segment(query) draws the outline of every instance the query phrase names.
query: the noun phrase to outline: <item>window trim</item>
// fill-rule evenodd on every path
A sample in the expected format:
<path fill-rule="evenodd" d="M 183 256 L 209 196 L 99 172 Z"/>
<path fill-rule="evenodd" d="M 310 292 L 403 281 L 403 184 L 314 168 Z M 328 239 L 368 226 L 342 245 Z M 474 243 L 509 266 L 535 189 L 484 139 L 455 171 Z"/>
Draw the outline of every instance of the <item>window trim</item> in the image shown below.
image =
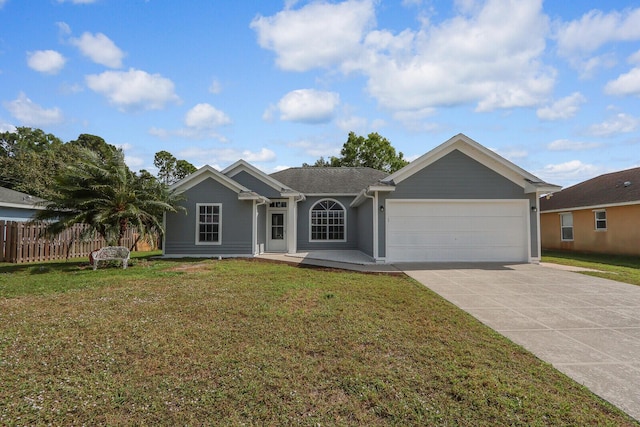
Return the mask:
<path fill-rule="evenodd" d="M 560 233 L 561 241 L 574 241 L 574 232 L 573 217 L 573 213 L 571 212 L 564 212 L 559 214 L 560 220 Z M 566 227 L 563 223 L 563 218 L 568 215 L 572 216 L 571 217 L 571 225 Z M 564 234 L 563 232 L 565 228 L 570 228 L 571 230 L 571 237 L 570 239 L 566 239 L 564 238 Z"/>
<path fill-rule="evenodd" d="M 195 245 L 222 245 L 222 203 L 196 203 L 195 233 Z M 218 207 L 218 240 L 213 242 L 204 241 L 200 241 L 200 208 L 209 206 Z"/>
<path fill-rule="evenodd" d="M 606 209 L 595 209 L 594 211 L 593 209 L 594 215 L 594 230 L 597 232 L 603 232 L 607 231 L 608 221 L 606 211 Z M 598 213 L 604 213 L 604 219 L 599 219 L 598 217 Z M 598 227 L 598 222 L 604 222 L 604 228 Z"/>
<path fill-rule="evenodd" d="M 331 198 L 325 198 L 315 201 L 309 209 L 309 218 L 308 222 L 309 226 L 309 242 L 322 242 L 326 243 L 341 242 L 347 242 L 347 210 L 343 204 L 339 201 L 335 199 Z M 343 214 L 343 239 L 313 239 L 313 229 L 314 225 L 312 224 L 313 218 L 312 213 L 315 207 L 319 204 L 326 201 L 333 202 L 341 207 Z M 329 227 L 329 224 L 326 224 L 327 228 Z M 329 234 L 327 230 L 327 237 Z"/>

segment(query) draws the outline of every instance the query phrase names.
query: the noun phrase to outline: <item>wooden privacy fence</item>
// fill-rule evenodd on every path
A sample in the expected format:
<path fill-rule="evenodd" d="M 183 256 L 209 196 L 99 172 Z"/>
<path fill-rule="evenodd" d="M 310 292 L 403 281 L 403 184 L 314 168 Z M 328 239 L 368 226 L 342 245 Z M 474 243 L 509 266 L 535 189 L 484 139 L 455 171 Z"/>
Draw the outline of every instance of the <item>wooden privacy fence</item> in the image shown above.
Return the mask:
<path fill-rule="evenodd" d="M 87 229 L 87 225 L 79 224 L 67 230 L 52 238 L 42 237 L 45 225 L 40 223 L 30 223 L 0 220 L 0 262 L 20 263 L 53 260 L 61 260 L 80 257 L 88 257 L 91 252 L 107 245 L 104 239 L 100 237 L 95 233 L 89 236 L 83 236 L 83 232 Z M 137 240 L 138 234 L 135 229 L 129 229 L 121 245 L 130 248 L 134 246 L 141 246 L 140 249 L 145 250 L 153 249 L 153 244 Z"/>

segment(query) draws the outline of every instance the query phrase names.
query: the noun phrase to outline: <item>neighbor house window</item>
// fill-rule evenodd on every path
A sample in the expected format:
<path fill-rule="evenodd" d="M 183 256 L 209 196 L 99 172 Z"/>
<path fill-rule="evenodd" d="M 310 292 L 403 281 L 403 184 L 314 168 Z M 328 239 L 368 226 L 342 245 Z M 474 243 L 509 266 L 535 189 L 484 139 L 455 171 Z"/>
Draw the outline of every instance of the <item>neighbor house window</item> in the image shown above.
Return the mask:
<path fill-rule="evenodd" d="M 595 230 L 598 231 L 606 231 L 607 227 L 607 223 L 606 212 L 605 210 L 597 210 L 599 211 L 594 211 L 595 217 Z"/>
<path fill-rule="evenodd" d="M 340 203 L 334 200 L 327 199 L 320 201 L 313 206 L 310 212 L 310 241 L 345 241 L 345 209 Z"/>
<path fill-rule="evenodd" d="M 560 214 L 561 226 L 561 241 L 573 241 L 573 217 L 572 213 L 564 213 Z"/>
<path fill-rule="evenodd" d="M 196 207 L 198 213 L 196 223 L 196 244 L 209 244 L 213 245 L 221 243 L 221 204 L 197 204 Z"/>

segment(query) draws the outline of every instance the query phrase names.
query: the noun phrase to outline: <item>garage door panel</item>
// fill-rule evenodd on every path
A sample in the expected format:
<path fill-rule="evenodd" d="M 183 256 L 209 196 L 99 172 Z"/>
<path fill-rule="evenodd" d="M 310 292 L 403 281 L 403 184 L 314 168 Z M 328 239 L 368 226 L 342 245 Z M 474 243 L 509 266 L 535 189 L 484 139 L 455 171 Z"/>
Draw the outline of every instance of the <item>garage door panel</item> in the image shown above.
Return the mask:
<path fill-rule="evenodd" d="M 420 201 L 402 202 L 389 201 L 387 209 L 387 258 L 390 262 L 413 261 L 460 261 L 467 262 L 488 261 L 519 262 L 528 260 L 528 242 L 527 205 L 521 201 L 443 202 Z"/>

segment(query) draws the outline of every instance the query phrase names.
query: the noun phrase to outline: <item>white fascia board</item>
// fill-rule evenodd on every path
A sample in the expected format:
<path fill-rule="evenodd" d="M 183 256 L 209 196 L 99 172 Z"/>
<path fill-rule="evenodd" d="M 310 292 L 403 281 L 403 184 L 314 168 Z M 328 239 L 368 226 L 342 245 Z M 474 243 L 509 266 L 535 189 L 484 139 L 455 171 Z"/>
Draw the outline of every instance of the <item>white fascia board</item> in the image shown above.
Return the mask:
<path fill-rule="evenodd" d="M 366 191 L 369 192 L 375 191 L 386 192 L 392 192 L 396 190 L 395 186 L 389 185 L 374 185 L 367 187 Z"/>
<path fill-rule="evenodd" d="M 238 195 L 238 200 L 255 200 L 264 203 L 269 203 L 270 199 L 267 198 L 258 194 L 250 193 L 249 194 L 240 192 Z"/>
<path fill-rule="evenodd" d="M 358 196 L 359 193 L 308 193 L 304 196 L 311 197 L 354 197 Z"/>
<path fill-rule="evenodd" d="M 605 204 L 585 206 L 565 208 L 561 209 L 548 210 L 540 211 L 540 213 L 554 213 L 571 212 L 580 210 L 584 210 L 603 209 L 611 207 L 620 207 L 625 206 L 640 205 L 640 200 L 636 200 L 638 201 L 634 201 L 615 203 Z"/>
<path fill-rule="evenodd" d="M 555 185 L 551 184 L 547 184 L 537 185 L 527 182 L 526 181 L 525 188 L 525 194 L 534 193 L 538 193 L 543 194 L 559 192 L 562 188 L 562 186 Z"/>
<path fill-rule="evenodd" d="M 30 205 L 13 203 L 5 202 L 0 202 L 0 207 L 15 208 L 19 209 L 38 210 L 46 210 L 46 206 L 34 205 Z"/>
<path fill-rule="evenodd" d="M 197 171 L 174 184 L 169 188 L 173 191 L 180 192 L 184 192 L 209 178 L 211 178 L 230 189 L 237 192 L 245 191 L 250 193 L 250 190 L 208 165 L 205 165 Z"/>
<path fill-rule="evenodd" d="M 287 198 L 292 197 L 296 197 L 303 196 L 303 194 L 297 191 L 288 189 L 285 191 L 281 191 L 280 193 L 281 197 Z"/>
<path fill-rule="evenodd" d="M 291 189 L 246 161 L 242 159 L 224 169 L 221 173 L 231 178 L 243 171 L 248 173 L 266 184 L 276 190 L 282 192 L 283 196 L 294 191 L 296 195 L 300 194 Z"/>

